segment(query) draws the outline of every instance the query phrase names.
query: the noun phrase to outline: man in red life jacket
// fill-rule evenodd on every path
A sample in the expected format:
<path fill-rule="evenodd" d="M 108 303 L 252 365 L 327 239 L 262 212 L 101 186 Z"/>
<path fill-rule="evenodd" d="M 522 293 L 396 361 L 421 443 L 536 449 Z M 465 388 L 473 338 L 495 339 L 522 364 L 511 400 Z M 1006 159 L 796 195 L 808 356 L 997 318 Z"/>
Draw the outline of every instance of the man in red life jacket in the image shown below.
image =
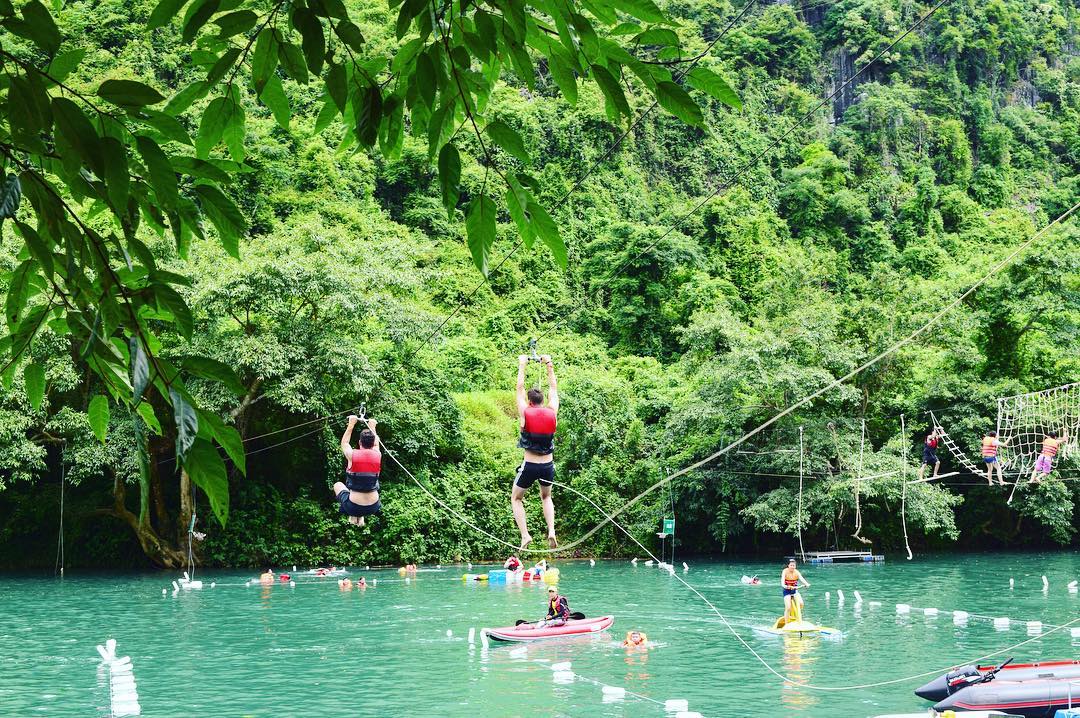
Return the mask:
<path fill-rule="evenodd" d="M 519 468 L 513 485 L 511 499 L 513 514 L 521 536 L 521 550 L 533 540 L 527 529 L 526 513 L 523 502 L 525 491 L 539 479 L 543 513 L 547 526 L 548 546 L 553 549 L 558 546 L 554 525 L 555 518 L 551 490 L 554 477 L 553 452 L 559 402 L 556 378 L 551 357 L 544 354 L 540 359 L 547 369 L 549 396 L 545 407 L 543 392 L 538 388 L 525 390 L 525 374 L 529 358 L 523 354 L 519 358 L 519 369 L 516 388 L 520 435 L 518 447 L 523 449 L 523 462 Z"/>
<path fill-rule="evenodd" d="M 381 455 L 376 428 L 377 422 L 373 419 L 366 419 L 367 428 L 360 432 L 360 447 L 355 449 L 351 445 L 352 432 L 360 418 L 352 414 L 348 419 L 348 425 L 341 439 L 341 448 L 347 462 L 345 483 L 335 482 L 333 490 L 340 505 L 339 511 L 348 516 L 350 522 L 358 526 L 364 526 L 364 516 L 375 514 L 381 511 L 381 503 L 379 497 L 379 477 L 381 470 Z"/>
<path fill-rule="evenodd" d="M 943 431 L 940 427 L 934 427 L 931 432 L 926 438 L 924 442 L 922 462 L 918 475 L 918 479 L 922 480 L 925 469 L 928 465 L 932 465 L 933 469 L 932 478 L 937 476 L 940 468 L 940 461 L 937 456 L 937 450 Z"/>

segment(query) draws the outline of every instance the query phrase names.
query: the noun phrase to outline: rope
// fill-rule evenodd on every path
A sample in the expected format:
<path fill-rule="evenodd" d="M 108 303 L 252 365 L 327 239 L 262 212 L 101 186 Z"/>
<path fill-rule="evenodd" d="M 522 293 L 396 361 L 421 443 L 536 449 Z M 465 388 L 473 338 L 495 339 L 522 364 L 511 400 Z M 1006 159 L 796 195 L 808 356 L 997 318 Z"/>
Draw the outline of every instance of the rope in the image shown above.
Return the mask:
<path fill-rule="evenodd" d="M 195 563 L 193 553 L 193 546 L 192 544 L 194 529 L 197 517 L 197 505 L 196 501 L 197 491 L 197 486 L 192 482 L 192 494 L 191 498 L 192 504 L 192 513 L 187 534 L 188 544 L 187 559 L 189 580 L 194 580 L 195 574 Z"/>
<path fill-rule="evenodd" d="M 854 484 L 856 517 L 855 518 L 855 530 L 853 537 L 865 544 L 870 542 L 860 535 L 862 527 L 861 498 L 861 485 L 864 466 L 864 448 L 866 433 L 866 429 L 865 416 L 861 420 L 861 430 L 858 467 Z"/>
<path fill-rule="evenodd" d="M 777 670 L 765 659 L 738 633 L 725 615 L 697 589 L 689 583 L 679 574 L 669 571 L 672 576 L 698 597 L 713 611 L 736 640 L 769 672 L 789 685 L 810 690 L 825 692 L 843 692 L 867 689 L 899 684 L 945 673 L 962 664 L 977 664 L 1001 654 L 1012 652 L 1019 648 L 1057 632 L 1062 631 L 1080 622 L 1080 617 L 1069 622 L 1021 642 L 981 656 L 934 670 L 902 677 L 858 685 L 836 686 L 823 686 L 793 679 Z M 616 521 L 612 515 L 608 515 L 589 497 L 570 486 L 555 482 L 559 486 L 586 500 L 609 521 L 618 528 L 655 561 L 655 556 L 631 534 Z"/>
<path fill-rule="evenodd" d="M 796 516 L 799 544 L 800 558 L 805 561 L 805 553 L 802 535 L 802 519 L 804 471 L 804 455 L 803 428 L 800 424 L 799 429 L 799 484 L 798 505 L 797 518 Z"/>
<path fill-rule="evenodd" d="M 66 439 L 61 442 L 60 479 L 60 496 L 59 519 L 58 537 L 56 561 L 54 567 L 54 575 L 59 575 L 63 578 L 65 561 L 64 532 L 65 466 Z"/>
<path fill-rule="evenodd" d="M 907 465 L 907 447 L 908 441 L 904 416 L 901 414 L 901 428 L 902 464 L 901 468 L 902 486 L 901 516 L 905 546 L 908 561 L 913 560 L 913 554 L 909 543 L 906 522 L 906 496 L 908 483 L 906 479 Z"/>

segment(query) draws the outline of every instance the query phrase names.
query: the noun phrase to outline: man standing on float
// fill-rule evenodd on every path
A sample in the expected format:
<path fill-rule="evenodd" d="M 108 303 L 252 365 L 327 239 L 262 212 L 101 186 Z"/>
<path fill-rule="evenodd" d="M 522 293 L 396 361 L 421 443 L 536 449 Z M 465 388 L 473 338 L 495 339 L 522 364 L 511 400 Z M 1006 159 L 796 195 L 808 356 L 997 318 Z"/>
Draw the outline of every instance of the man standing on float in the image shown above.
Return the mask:
<path fill-rule="evenodd" d="M 525 491 L 539 479 L 543 513 L 547 526 L 548 546 L 553 549 L 558 547 L 554 525 L 554 508 L 551 492 L 554 475 L 553 453 L 559 403 L 556 378 L 551 357 L 545 354 L 538 359 L 547 367 L 549 396 L 545 407 L 543 393 L 539 387 L 525 390 L 525 375 L 529 357 L 522 354 L 519 358 L 519 367 L 516 389 L 520 434 L 518 446 L 524 450 L 523 461 L 517 472 L 511 495 L 512 511 L 521 535 L 521 550 L 533 540 L 527 529 L 526 511 L 523 502 Z"/>

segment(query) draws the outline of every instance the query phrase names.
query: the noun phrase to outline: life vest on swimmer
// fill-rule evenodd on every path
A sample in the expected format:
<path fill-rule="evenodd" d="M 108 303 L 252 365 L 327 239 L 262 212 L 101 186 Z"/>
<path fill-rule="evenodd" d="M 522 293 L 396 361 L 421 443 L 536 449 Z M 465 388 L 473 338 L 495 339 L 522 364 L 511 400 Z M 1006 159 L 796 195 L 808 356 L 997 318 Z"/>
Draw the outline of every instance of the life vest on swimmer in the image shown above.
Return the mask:
<path fill-rule="evenodd" d="M 351 491 L 370 492 L 378 490 L 379 486 L 379 478 L 381 470 L 381 452 L 376 449 L 357 448 L 352 451 L 351 458 L 346 473 L 346 485 Z"/>
<path fill-rule="evenodd" d="M 790 589 L 797 589 L 799 580 L 797 574 L 795 578 L 789 578 L 785 573 L 783 580 L 784 587 Z"/>
<path fill-rule="evenodd" d="M 982 457 L 996 457 L 998 452 L 998 440 L 993 437 L 984 437 L 982 441 Z"/>
<path fill-rule="evenodd" d="M 1058 452 L 1060 443 L 1060 440 L 1054 439 L 1047 437 L 1042 441 L 1042 454 L 1048 457 L 1054 457 Z"/>
<path fill-rule="evenodd" d="M 645 633 L 637 631 L 628 631 L 626 637 L 623 643 L 624 646 L 641 646 L 646 644 L 648 639 Z M 632 638 L 636 634 L 638 638 L 636 641 Z"/>
<path fill-rule="evenodd" d="M 556 412 L 549 407 L 529 405 L 524 411 L 524 425 L 520 432 L 518 447 L 537 454 L 545 455 L 553 453 L 554 445 L 554 437 L 557 426 Z"/>

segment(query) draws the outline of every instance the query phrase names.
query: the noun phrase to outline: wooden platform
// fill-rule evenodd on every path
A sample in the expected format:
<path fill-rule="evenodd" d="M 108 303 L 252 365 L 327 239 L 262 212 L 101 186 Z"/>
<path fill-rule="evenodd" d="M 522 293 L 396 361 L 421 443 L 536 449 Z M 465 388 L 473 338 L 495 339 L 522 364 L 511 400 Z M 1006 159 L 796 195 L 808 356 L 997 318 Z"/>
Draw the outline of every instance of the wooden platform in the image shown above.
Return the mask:
<path fill-rule="evenodd" d="M 839 562 L 883 562 L 885 559 L 884 555 L 876 555 L 869 551 L 812 551 L 807 552 L 802 556 L 803 560 L 811 564 L 819 564 Z"/>

